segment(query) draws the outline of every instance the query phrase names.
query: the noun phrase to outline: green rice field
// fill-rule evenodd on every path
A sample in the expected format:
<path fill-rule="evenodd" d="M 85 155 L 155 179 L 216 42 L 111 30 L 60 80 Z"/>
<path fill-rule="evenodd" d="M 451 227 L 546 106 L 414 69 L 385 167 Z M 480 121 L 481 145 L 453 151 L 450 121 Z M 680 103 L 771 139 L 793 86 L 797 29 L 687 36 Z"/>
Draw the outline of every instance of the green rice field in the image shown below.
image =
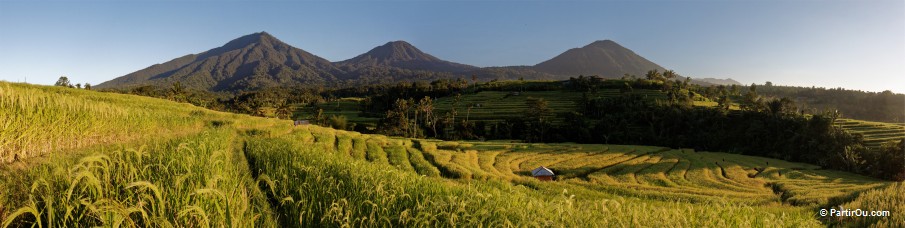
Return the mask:
<path fill-rule="evenodd" d="M 734 227 L 905 226 L 905 214 L 901 214 L 902 185 L 849 173 L 822 169 L 812 165 L 726 153 L 632 145 L 568 144 L 541 144 L 424 140 L 355 133 L 310 125 L 292 126 L 292 121 L 216 112 L 163 100 L 81 90 L 0 82 L 0 101 L 3 125 L 0 138 L 4 163 L 0 164 L 0 221 L 3 227 L 376 227 Z M 891 210 L 892 216 L 863 219 L 841 219 L 818 216 L 819 209 L 840 207 Z M 542 165 L 557 173 L 556 181 L 539 181 L 530 176 L 529 171 Z M 88 136 L 104 139 L 73 143 Z M 71 125 L 83 130 L 68 130 Z"/>

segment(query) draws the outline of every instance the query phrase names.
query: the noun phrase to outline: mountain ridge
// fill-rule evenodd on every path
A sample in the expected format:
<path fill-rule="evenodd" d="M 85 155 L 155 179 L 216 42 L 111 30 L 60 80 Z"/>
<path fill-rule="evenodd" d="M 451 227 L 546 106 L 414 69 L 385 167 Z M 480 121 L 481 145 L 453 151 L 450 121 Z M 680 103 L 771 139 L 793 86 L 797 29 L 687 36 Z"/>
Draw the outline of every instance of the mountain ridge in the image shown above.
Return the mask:
<path fill-rule="evenodd" d="M 390 82 L 465 78 L 474 77 L 480 80 L 507 80 L 518 79 L 541 80 L 563 80 L 581 75 L 595 75 L 607 78 L 618 78 L 626 74 L 642 77 L 647 71 L 665 69 L 611 40 L 598 40 L 584 46 L 570 49 L 546 61 L 529 66 L 479 67 L 444 60 L 424 52 L 404 40 L 391 41 L 349 59 L 333 62 L 283 42 L 270 34 L 264 31 L 242 36 L 229 41 L 223 45 L 200 53 L 185 55 L 163 63 L 156 64 L 97 85 L 98 89 L 128 88 L 148 85 L 166 87 L 178 82 L 189 88 L 212 91 L 238 92 L 285 86 L 361 85 Z M 712 84 L 707 82 L 693 80 L 702 84 Z"/>
<path fill-rule="evenodd" d="M 134 87 L 148 85 L 163 86 L 167 87 L 176 82 L 186 85 L 191 88 L 213 91 L 230 91 L 259 89 L 299 81 L 307 81 L 319 83 L 335 79 L 339 70 L 327 60 L 287 44 L 265 32 L 260 32 L 243 36 L 228 42 L 222 46 L 201 53 L 187 55 L 134 72 L 97 85 L 98 88 Z"/>

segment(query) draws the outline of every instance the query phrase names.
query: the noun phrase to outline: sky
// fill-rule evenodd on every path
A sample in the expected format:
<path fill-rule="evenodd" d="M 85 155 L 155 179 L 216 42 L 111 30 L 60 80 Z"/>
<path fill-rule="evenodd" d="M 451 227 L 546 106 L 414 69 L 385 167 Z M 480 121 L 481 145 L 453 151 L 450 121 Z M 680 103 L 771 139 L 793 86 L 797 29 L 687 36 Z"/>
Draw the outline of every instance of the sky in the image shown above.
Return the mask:
<path fill-rule="evenodd" d="M 772 82 L 779 85 L 810 86 L 905 93 L 905 0 L 875 1 L 836 0 L 752 1 L 745 0 L 617 1 L 214 1 L 20 1 L 0 0 L 0 80 L 51 85 L 63 74 L 73 82 L 97 84 L 174 58 L 215 48 L 243 35 L 264 31 L 291 45 L 332 61 L 350 59 L 388 41 L 404 40 L 441 59 L 478 66 L 534 65 L 570 49 L 583 46 L 597 40 L 613 40 L 642 56 L 682 75 L 694 77 L 732 78 L 745 84 Z"/>

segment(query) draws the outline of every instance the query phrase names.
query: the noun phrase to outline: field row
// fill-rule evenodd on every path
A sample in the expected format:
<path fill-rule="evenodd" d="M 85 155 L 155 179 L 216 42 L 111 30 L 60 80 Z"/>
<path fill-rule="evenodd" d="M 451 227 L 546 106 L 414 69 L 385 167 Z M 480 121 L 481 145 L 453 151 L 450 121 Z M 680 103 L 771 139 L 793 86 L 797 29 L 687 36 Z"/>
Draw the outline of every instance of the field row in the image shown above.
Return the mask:
<path fill-rule="evenodd" d="M 449 142 L 429 140 L 413 140 L 344 132 L 332 133 L 311 127 L 299 132 L 302 141 L 323 145 L 345 156 L 374 163 L 390 165 L 399 169 L 430 177 L 443 177 L 455 179 L 502 180 L 523 183 L 534 181 L 529 170 L 542 166 L 548 167 L 557 174 L 557 182 L 586 190 L 653 199 L 680 199 L 695 202 L 702 202 L 720 199 L 759 205 L 763 204 L 786 203 L 800 205 L 825 204 L 847 199 L 862 191 L 886 186 L 888 183 L 865 177 L 836 171 L 822 170 L 816 166 L 765 158 L 722 153 L 699 152 L 688 149 L 671 149 L 659 147 L 643 146 L 569 144 L 535 144 L 476 142 Z"/>
<path fill-rule="evenodd" d="M 835 124 L 850 132 L 863 135 L 866 144 L 870 147 L 880 147 L 885 143 L 898 141 L 899 140 L 905 139 L 905 125 L 899 124 L 874 122 L 848 119 L 838 119 Z"/>

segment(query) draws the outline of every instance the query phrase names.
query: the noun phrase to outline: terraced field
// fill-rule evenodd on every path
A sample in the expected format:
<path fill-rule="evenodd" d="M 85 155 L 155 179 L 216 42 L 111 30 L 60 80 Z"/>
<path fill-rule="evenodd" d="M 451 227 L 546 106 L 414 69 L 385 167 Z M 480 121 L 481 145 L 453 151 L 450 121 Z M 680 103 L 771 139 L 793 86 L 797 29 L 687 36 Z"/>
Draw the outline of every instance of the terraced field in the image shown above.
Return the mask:
<path fill-rule="evenodd" d="M 567 113 L 576 110 L 583 93 L 579 92 L 565 91 L 531 91 L 519 92 L 497 91 L 482 91 L 475 94 L 462 95 L 456 107 L 457 111 L 457 118 L 467 118 L 475 121 L 496 122 L 512 117 L 522 117 L 525 109 L 527 109 L 526 101 L 530 98 L 542 98 L 548 102 L 548 107 L 556 114 Z M 455 97 L 444 97 L 438 99 L 435 103 L 436 113 L 444 113 L 451 110 L 455 102 Z M 665 93 L 657 90 L 635 90 L 636 94 L 653 99 L 666 99 Z M 608 89 L 599 91 L 596 95 L 598 97 L 610 97 L 622 95 L 618 89 Z"/>
<path fill-rule="evenodd" d="M 810 165 L 740 155 L 646 146 L 575 144 L 532 144 L 497 142 L 456 142 L 400 138 L 356 133 L 309 125 L 294 127 L 290 121 L 216 112 L 163 100 L 54 87 L 0 83 L 0 102 L 14 119 L 3 119 L 8 126 L 0 137 L 4 151 L 3 155 L 13 162 L 0 163 L 0 221 L 3 227 L 120 227 L 398 227 L 497 227 L 501 226 L 560 227 L 813 227 L 836 224 L 904 226 L 903 214 L 864 220 L 831 221 L 816 215 L 818 209 L 842 204 L 897 212 L 902 186 L 844 172 L 822 170 Z M 70 127 L 43 117 L 77 115 L 69 118 L 89 127 L 87 132 L 59 134 L 61 129 Z M 559 175 L 556 181 L 542 182 L 529 176 L 529 171 L 539 166 L 549 167 Z M 54 148 L 40 147 L 49 141 L 73 141 L 88 134 L 108 139 Z M 144 134 L 124 136 L 131 129 L 142 129 Z M 141 109 L 134 106 L 138 101 L 155 105 Z M 23 130 L 31 140 L 17 140 Z M 882 198 L 891 193 L 899 198 Z M 39 110 L 58 110 L 46 114 Z"/>
<path fill-rule="evenodd" d="M 527 91 L 523 92 L 495 91 L 482 91 L 475 94 L 468 94 L 462 95 L 456 107 L 457 113 L 456 118 L 467 119 L 475 121 L 483 121 L 489 123 L 497 122 L 510 118 L 523 117 L 523 111 L 527 108 L 526 101 L 530 98 L 542 98 L 548 102 L 548 107 L 552 110 L 554 115 L 576 111 L 583 93 L 570 91 Z M 359 109 L 360 98 L 343 98 L 314 106 L 299 107 L 294 115 L 295 119 L 313 119 L 318 108 L 323 109 L 325 116 L 338 115 L 346 116 L 350 122 L 376 124 L 379 118 L 361 116 Z M 451 111 L 455 103 L 455 96 L 437 98 L 435 105 L 435 113 L 445 113 Z M 635 90 L 635 94 L 652 99 L 667 99 L 666 94 L 658 90 L 640 90 Z M 594 94 L 595 98 L 606 97 L 613 97 L 622 95 L 618 89 L 603 89 Z M 717 106 L 716 102 L 710 101 L 697 95 L 694 105 L 710 107 Z M 558 117 L 553 123 L 561 123 Z"/>
<path fill-rule="evenodd" d="M 876 122 L 848 119 L 836 119 L 836 124 L 844 129 L 854 133 L 860 134 L 864 136 L 865 143 L 870 147 L 879 147 L 884 143 L 892 141 L 897 141 L 905 138 L 905 124 L 887 123 Z"/>
<path fill-rule="evenodd" d="M 338 150 L 343 155 L 382 164 L 389 164 L 405 171 L 413 171 L 426 176 L 458 179 L 501 180 L 523 183 L 535 182 L 528 171 L 543 165 L 557 173 L 558 183 L 584 191 L 588 191 L 651 199 L 699 202 L 723 200 L 754 205 L 822 205 L 838 203 L 855 196 L 862 191 L 885 187 L 890 183 L 844 172 L 823 170 L 816 166 L 773 159 L 740 155 L 646 146 L 569 144 L 534 144 L 483 142 L 453 142 L 389 138 L 382 136 L 343 132 L 331 133 L 312 126 L 307 129 L 316 139 L 336 137 L 335 148 L 367 148 L 357 152 L 353 149 Z M 348 138 L 365 138 L 361 140 L 348 140 Z"/>
<path fill-rule="evenodd" d="M 348 97 L 350 98 L 343 98 L 327 102 L 313 106 L 309 106 L 297 107 L 296 112 L 293 116 L 294 119 L 314 119 L 318 109 L 322 109 L 325 116 L 328 117 L 334 115 L 341 116 L 345 116 L 349 122 L 356 123 L 376 123 L 379 118 L 377 118 L 362 116 L 359 110 L 359 103 L 361 102 L 361 98 Z"/>

